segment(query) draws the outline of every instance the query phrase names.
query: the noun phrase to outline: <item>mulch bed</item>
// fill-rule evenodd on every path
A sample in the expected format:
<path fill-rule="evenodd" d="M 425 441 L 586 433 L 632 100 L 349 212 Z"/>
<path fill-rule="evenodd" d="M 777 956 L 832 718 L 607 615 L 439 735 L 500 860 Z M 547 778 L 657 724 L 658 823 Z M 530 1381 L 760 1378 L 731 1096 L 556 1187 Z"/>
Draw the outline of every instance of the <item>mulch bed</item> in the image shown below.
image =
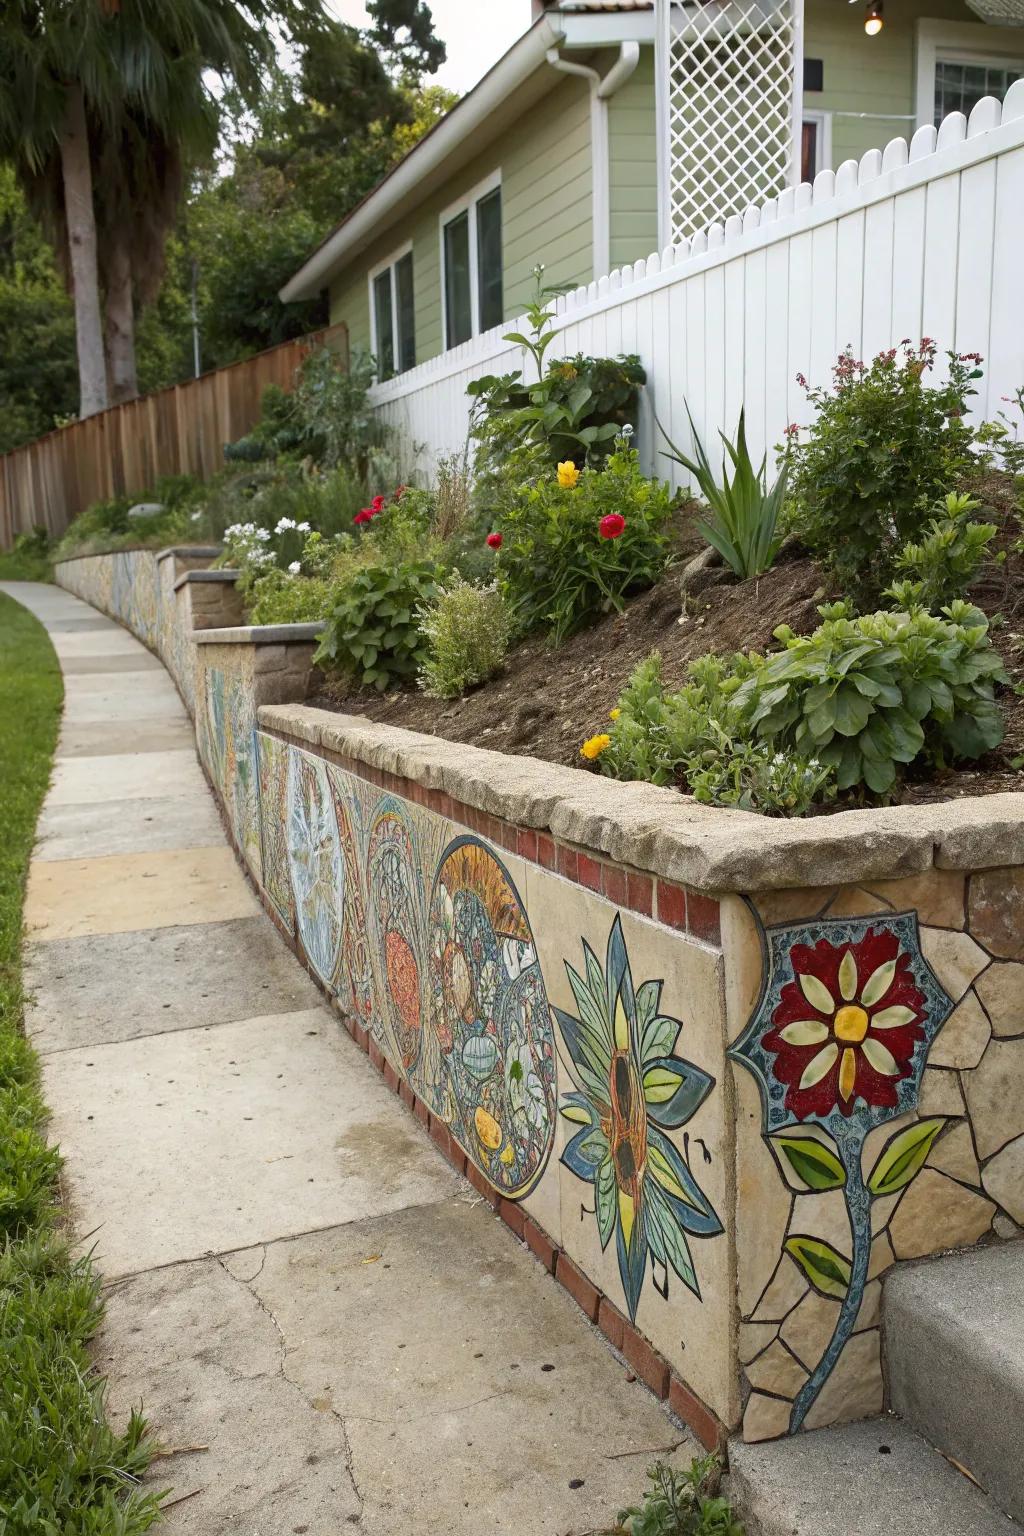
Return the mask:
<path fill-rule="evenodd" d="M 530 638 L 511 652 L 504 674 L 459 699 L 444 703 L 413 689 L 381 694 L 352 688 L 342 679 L 327 678 L 313 705 L 492 749 L 585 768 L 579 755 L 580 742 L 605 728 L 609 712 L 635 665 L 656 649 L 662 654 L 664 676 L 670 684 L 684 681 L 687 664 L 704 653 L 771 648 L 774 629 L 784 622 L 800 634 L 820 623 L 817 605 L 838 595 L 825 572 L 796 546 L 786 547 L 774 569 L 754 581 L 740 582 L 720 569 L 708 569 L 688 588 L 687 613 L 681 613 L 680 571 L 687 558 L 703 546 L 688 518 L 679 531 L 680 560 L 654 588 L 632 600 L 622 614 L 611 615 L 554 651 L 543 638 Z M 1024 556 L 1012 548 L 1021 533 L 1008 477 L 990 474 L 971 488 L 987 505 L 978 515 L 1000 525 L 994 548 L 1006 555 L 1003 563 L 991 562 L 968 594 L 993 621 L 992 640 L 1013 680 L 1024 688 Z M 916 803 L 1024 788 L 1024 774 L 1011 765 L 1024 751 L 1024 697 L 1005 687 L 999 694 L 1007 728 L 1004 745 L 966 770 L 927 780 L 908 780 L 897 797 L 901 803 Z"/>

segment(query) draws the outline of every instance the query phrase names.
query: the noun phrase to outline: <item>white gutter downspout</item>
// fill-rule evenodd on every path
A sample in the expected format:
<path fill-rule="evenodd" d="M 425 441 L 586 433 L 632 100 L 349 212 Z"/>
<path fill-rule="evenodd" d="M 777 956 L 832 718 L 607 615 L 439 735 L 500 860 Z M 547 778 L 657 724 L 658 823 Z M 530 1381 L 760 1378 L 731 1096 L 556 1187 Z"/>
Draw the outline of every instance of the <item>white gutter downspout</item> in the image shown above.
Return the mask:
<path fill-rule="evenodd" d="M 592 193 L 593 277 L 597 279 L 607 274 L 610 268 L 610 170 L 608 101 L 635 71 L 640 59 L 640 44 L 635 41 L 624 41 L 620 47 L 619 58 L 603 78 L 592 68 L 565 60 L 556 47 L 546 53 L 547 63 L 556 70 L 586 79 L 590 86 L 592 165 L 593 189 Z"/>

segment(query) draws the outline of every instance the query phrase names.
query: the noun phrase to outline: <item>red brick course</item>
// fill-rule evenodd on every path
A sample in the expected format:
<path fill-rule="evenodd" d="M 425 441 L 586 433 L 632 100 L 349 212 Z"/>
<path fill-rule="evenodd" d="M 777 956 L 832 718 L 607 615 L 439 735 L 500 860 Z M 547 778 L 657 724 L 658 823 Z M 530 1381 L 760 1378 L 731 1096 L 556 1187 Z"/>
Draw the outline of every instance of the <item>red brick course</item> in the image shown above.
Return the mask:
<path fill-rule="evenodd" d="M 661 1400 L 668 1396 L 670 1373 L 668 1363 L 639 1332 L 631 1323 L 624 1322 L 622 1352 L 635 1373 Z"/>
<path fill-rule="evenodd" d="M 601 1297 L 599 1291 L 564 1252 L 558 1252 L 554 1276 L 569 1293 L 592 1322 L 597 1321 Z"/>

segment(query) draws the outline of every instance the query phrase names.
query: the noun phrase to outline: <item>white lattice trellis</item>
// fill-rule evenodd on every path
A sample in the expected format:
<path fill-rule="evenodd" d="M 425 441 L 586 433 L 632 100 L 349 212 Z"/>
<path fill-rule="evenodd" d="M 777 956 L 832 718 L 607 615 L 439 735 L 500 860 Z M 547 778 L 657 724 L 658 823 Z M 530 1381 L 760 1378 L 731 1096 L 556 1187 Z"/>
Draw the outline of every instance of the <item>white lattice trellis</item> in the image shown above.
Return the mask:
<path fill-rule="evenodd" d="M 799 0 L 657 0 L 660 183 L 662 199 L 662 243 L 675 243 L 776 193 L 793 179 L 794 135 L 802 62 Z"/>

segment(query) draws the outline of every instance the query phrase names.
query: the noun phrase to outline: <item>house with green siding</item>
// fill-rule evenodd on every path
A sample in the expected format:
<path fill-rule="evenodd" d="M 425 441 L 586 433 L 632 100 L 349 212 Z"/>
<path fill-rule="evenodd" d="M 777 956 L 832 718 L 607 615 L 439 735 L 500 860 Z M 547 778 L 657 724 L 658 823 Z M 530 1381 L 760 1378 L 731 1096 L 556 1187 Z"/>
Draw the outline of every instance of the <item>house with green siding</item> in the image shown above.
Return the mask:
<path fill-rule="evenodd" d="M 1020 8 L 1017 0 L 937 0 L 631 0 L 522 0 L 527 31 L 502 59 L 335 229 L 280 292 L 286 303 L 329 291 L 331 323 L 346 322 L 352 347 L 372 352 L 383 380 L 520 316 L 533 292 L 533 268 L 542 262 L 547 283 L 578 287 L 674 241 L 680 226 L 670 207 L 674 186 L 688 182 L 690 205 L 704 224 L 740 208 L 723 206 L 723 198 L 743 183 L 772 127 L 785 132 L 785 180 L 805 180 L 957 110 L 968 112 L 983 95 L 1001 96 L 1024 71 L 1024 27 L 991 24 Z M 754 6 L 768 24 L 786 7 L 786 101 L 757 90 L 758 57 L 746 46 Z M 699 165 L 692 135 L 714 130 L 716 79 L 727 80 L 743 106 L 739 133 L 724 106 L 711 171 Z M 712 11 L 716 18 L 737 13 L 735 32 L 746 73 L 737 74 L 725 44 L 709 44 L 699 25 Z M 669 24 L 678 47 L 659 91 Z M 691 139 L 673 126 L 689 110 Z M 687 46 L 685 27 L 691 24 L 696 42 Z"/>

